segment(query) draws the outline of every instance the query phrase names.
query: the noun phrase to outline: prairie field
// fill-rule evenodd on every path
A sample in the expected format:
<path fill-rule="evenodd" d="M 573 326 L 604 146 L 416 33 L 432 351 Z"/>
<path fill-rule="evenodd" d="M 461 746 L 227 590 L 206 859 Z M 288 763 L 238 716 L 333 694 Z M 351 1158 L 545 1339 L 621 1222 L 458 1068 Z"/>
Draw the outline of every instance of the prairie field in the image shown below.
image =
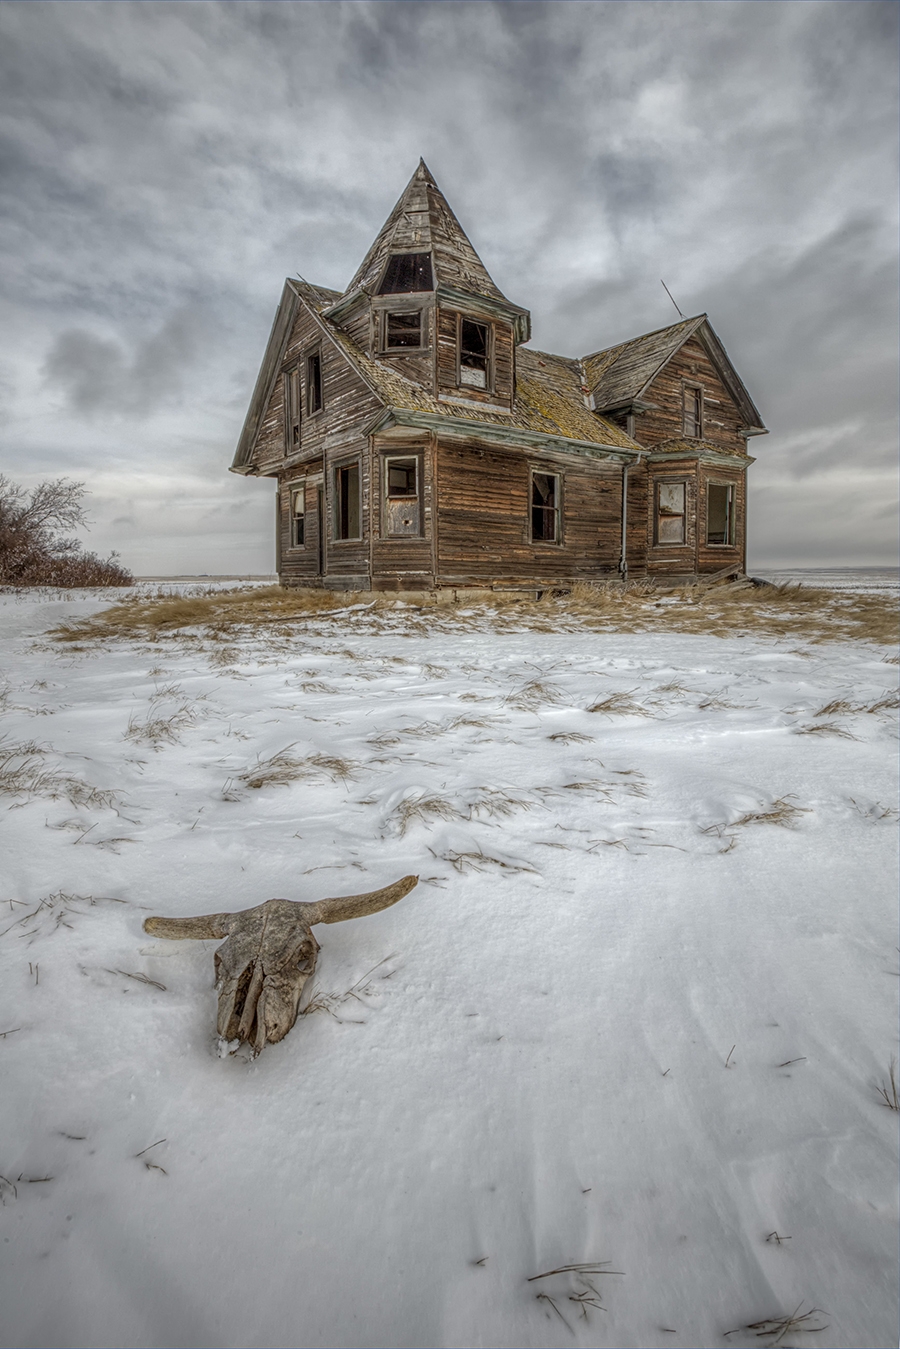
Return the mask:
<path fill-rule="evenodd" d="M 1 1344 L 8 1349 L 303 1349 L 728 1346 L 813 1343 L 824 1349 L 897 1344 L 897 605 L 894 591 L 796 586 L 592 589 L 437 606 L 370 596 L 187 585 L 133 587 L 117 604 L 98 592 L 8 592 L 1 595 L 0 800 L 5 862 L 0 907 L 0 1227 L 4 1241 Z M 217 1041 L 212 942 L 159 940 L 142 932 L 143 919 L 245 909 L 273 897 L 311 901 L 373 890 L 412 872 L 418 887 L 386 912 L 315 930 L 322 952 L 293 1031 L 258 1057 Z"/>

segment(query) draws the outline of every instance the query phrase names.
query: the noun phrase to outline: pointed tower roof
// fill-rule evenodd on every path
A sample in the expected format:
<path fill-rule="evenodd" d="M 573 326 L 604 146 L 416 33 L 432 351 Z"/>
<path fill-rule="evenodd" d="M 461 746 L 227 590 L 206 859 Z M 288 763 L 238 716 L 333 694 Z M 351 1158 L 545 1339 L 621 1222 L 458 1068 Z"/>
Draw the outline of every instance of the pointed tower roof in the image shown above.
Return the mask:
<path fill-rule="evenodd" d="M 431 254 L 435 290 L 447 300 L 463 303 L 466 296 L 476 299 L 514 322 L 517 342 L 526 341 L 530 333 L 530 313 L 511 303 L 496 286 L 437 185 L 423 159 L 418 166 L 342 297 L 345 302 L 360 292 L 373 294 L 380 281 L 389 257 L 396 254 Z M 344 308 L 340 300 L 334 310 Z"/>

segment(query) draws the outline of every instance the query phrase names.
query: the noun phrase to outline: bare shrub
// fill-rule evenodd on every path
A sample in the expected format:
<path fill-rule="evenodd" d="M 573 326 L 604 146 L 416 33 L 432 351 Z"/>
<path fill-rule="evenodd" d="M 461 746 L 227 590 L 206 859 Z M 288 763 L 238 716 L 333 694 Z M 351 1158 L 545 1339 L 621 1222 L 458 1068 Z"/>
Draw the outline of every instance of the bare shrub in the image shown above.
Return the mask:
<path fill-rule="evenodd" d="M 44 481 L 28 492 L 0 473 L 0 585 L 17 586 L 92 587 L 125 586 L 133 584 L 134 578 L 119 562 L 115 552 L 104 560 L 92 553 L 85 553 L 77 539 L 68 536 L 67 531 L 86 526 L 85 485 L 66 478 Z"/>

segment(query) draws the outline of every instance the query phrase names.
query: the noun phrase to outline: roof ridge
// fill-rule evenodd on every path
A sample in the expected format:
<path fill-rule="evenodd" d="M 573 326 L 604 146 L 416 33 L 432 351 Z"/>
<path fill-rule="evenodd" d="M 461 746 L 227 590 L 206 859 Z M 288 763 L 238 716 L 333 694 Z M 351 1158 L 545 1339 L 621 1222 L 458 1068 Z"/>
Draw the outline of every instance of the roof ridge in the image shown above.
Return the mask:
<path fill-rule="evenodd" d="M 636 336 L 586 354 L 580 359 L 589 360 L 607 354 L 614 350 L 623 348 L 632 344 L 691 324 L 701 320 L 708 319 L 708 314 L 704 312 L 689 318 L 684 319 L 677 322 Z"/>

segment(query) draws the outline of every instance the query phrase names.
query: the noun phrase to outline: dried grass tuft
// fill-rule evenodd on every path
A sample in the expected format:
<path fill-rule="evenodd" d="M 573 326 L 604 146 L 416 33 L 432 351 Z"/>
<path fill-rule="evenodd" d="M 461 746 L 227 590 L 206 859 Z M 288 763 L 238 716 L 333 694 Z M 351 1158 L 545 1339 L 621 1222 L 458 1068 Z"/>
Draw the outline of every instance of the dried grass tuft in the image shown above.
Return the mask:
<path fill-rule="evenodd" d="M 632 695 L 634 690 L 625 693 L 621 692 L 614 693 L 585 709 L 591 713 L 597 713 L 608 716 L 625 715 L 652 716 L 652 712 L 635 701 Z"/>
<path fill-rule="evenodd" d="M 294 745 L 289 745 L 266 759 L 258 759 L 256 764 L 229 779 L 223 789 L 223 797 L 227 800 L 238 800 L 242 794 L 243 789 L 261 789 L 265 787 L 289 785 L 296 781 L 318 777 L 336 781 L 346 781 L 354 776 L 357 767 L 349 761 L 338 757 L 318 753 L 300 757 L 291 753 Z"/>
<path fill-rule="evenodd" d="M 725 1333 L 725 1337 L 746 1329 L 757 1331 L 757 1338 L 771 1338 L 771 1343 L 779 1344 L 789 1332 L 817 1333 L 827 1329 L 828 1325 L 813 1326 L 806 1323 L 814 1316 L 824 1314 L 821 1309 L 814 1307 L 808 1312 L 802 1315 L 798 1315 L 803 1304 L 801 1302 L 791 1315 L 765 1319 Z"/>
<path fill-rule="evenodd" d="M 8 744 L 0 741 L 0 794 L 18 798 L 30 799 L 37 796 L 53 799 L 68 799 L 73 806 L 98 809 L 114 807 L 115 795 L 111 790 L 97 788 L 74 775 L 48 770 L 43 765 L 44 756 L 49 752 L 32 740 Z"/>

